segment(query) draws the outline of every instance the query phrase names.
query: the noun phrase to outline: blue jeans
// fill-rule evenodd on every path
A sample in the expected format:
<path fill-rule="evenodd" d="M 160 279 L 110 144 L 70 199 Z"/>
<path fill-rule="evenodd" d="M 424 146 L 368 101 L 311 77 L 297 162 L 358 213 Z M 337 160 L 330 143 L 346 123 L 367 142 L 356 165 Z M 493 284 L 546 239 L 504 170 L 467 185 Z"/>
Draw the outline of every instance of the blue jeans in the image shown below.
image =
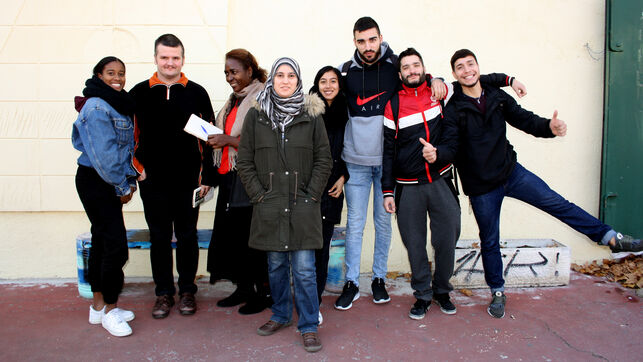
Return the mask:
<path fill-rule="evenodd" d="M 373 270 L 373 278 L 386 278 L 388 256 L 391 238 L 391 222 L 390 215 L 384 210 L 381 183 L 382 170 L 381 166 L 364 166 L 346 162 L 346 164 L 350 177 L 344 188 L 347 205 L 347 223 L 345 249 L 346 279 L 359 285 L 360 263 L 361 257 L 363 232 L 366 221 L 371 185 L 373 189 L 373 217 L 375 229 L 375 237 L 372 272 Z"/>
<path fill-rule="evenodd" d="M 492 292 L 504 290 L 503 265 L 499 243 L 499 232 L 500 210 L 504 196 L 515 198 L 527 203 L 555 217 L 580 233 L 584 234 L 597 243 L 605 243 L 604 237 L 613 232 L 612 228 L 589 214 L 576 205 L 568 201 L 551 189 L 543 180 L 517 163 L 514 169 L 504 184 L 484 194 L 470 197 L 472 207 L 479 229 L 479 235 L 481 242 L 482 259 L 486 283 L 490 286 Z"/>
<path fill-rule="evenodd" d="M 267 252 L 271 293 L 274 303 L 271 309 L 273 313 L 271 320 L 282 324 L 291 321 L 293 309 L 290 278 L 291 270 L 294 280 L 294 298 L 298 315 L 298 328 L 301 333 L 317 332 L 319 304 L 316 285 L 315 262 L 315 250 L 300 250 L 287 252 Z"/>

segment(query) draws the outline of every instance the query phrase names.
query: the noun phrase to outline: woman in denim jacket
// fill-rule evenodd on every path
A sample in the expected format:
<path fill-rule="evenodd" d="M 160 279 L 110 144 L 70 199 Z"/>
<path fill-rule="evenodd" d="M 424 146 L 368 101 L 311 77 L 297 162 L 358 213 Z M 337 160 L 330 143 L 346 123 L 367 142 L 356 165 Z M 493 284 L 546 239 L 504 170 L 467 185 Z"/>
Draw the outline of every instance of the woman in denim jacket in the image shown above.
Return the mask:
<path fill-rule="evenodd" d="M 128 258 L 127 240 L 122 211 L 122 205 L 130 201 L 135 190 L 137 173 L 133 167 L 134 140 L 132 115 L 134 111 L 134 101 L 124 89 L 125 82 L 125 64 L 117 57 L 105 57 L 93 68 L 93 77 L 85 82 L 84 97 L 75 97 L 75 104 L 79 114 L 72 131 L 72 141 L 74 148 L 82 153 L 77 161 L 76 188 L 91 225 L 92 241 L 88 266 L 88 275 L 93 294 L 93 302 L 89 309 L 89 323 L 100 324 L 111 334 L 118 337 L 130 335 L 132 331 L 127 322 L 135 318 L 132 312 L 117 308 L 116 304 L 124 282 L 124 274 L 122 269 Z"/>

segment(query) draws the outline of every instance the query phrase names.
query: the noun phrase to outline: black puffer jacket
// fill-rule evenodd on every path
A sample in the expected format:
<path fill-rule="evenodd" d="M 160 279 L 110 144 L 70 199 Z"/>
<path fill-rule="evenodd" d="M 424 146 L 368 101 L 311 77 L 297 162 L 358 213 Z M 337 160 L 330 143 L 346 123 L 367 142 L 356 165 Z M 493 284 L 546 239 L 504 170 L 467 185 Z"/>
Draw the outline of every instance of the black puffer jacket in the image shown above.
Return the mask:
<path fill-rule="evenodd" d="M 455 84 L 453 97 L 445 108 L 445 121 L 443 127 L 443 142 L 437 146 L 438 161 L 445 162 L 454 161 L 459 173 L 465 194 L 471 196 L 484 194 L 503 184 L 512 172 L 517 160 L 516 153 L 506 137 L 506 123 L 536 137 L 550 138 L 554 137 L 549 127 L 550 120 L 540 117 L 518 105 L 514 99 L 504 91 L 483 85 L 486 102 L 486 111 L 483 115 L 478 109 L 463 93 L 460 84 Z"/>
<path fill-rule="evenodd" d="M 345 162 L 341 157 L 343 148 L 344 132 L 348 117 L 345 97 L 341 94 L 336 97 L 331 106 L 326 105 L 326 109 L 323 115 L 324 122 L 329 142 L 333 164 L 330 177 L 322 195 L 321 206 L 321 214 L 323 220 L 337 224 L 341 222 L 341 213 L 343 208 L 344 192 L 337 198 L 332 197 L 327 193 L 330 189 L 341 176 L 345 178 L 344 182 L 347 183 L 349 176 Z"/>

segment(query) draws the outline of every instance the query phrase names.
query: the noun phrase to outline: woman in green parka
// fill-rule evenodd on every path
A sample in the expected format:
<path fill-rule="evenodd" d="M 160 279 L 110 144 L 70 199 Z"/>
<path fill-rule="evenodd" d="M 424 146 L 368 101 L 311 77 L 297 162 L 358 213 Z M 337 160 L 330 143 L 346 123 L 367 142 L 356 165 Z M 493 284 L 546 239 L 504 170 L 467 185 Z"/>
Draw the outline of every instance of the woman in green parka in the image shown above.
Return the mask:
<path fill-rule="evenodd" d="M 324 102 L 317 95 L 304 95 L 298 64 L 291 58 L 280 58 L 274 64 L 264 89 L 257 97 L 257 103 L 248 113 L 244 122 L 239 148 L 237 166 L 241 179 L 253 205 L 253 211 L 249 242 L 249 247 L 267 251 L 268 258 L 270 286 L 274 302 L 271 319 L 256 331 L 261 335 L 269 335 L 291 324 L 293 304 L 290 288 L 290 270 L 294 280 L 294 297 L 298 315 L 298 329 L 302 333 L 304 348 L 310 352 L 318 351 L 322 347 L 317 332 L 319 306 L 316 287 L 315 264 L 315 250 L 322 247 L 322 228 L 319 201 L 331 171 L 332 163 L 328 141 L 322 117 Z"/>

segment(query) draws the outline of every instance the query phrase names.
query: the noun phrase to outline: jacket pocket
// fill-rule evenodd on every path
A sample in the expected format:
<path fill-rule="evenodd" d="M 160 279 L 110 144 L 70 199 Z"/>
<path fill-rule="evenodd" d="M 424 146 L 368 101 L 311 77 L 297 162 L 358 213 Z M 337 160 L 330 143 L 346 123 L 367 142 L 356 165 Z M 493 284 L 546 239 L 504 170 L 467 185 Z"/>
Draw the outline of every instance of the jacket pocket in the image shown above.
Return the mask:
<path fill-rule="evenodd" d="M 320 248 L 322 243 L 321 204 L 309 197 L 297 199 L 297 203 L 292 208 L 291 223 L 290 223 L 292 231 L 291 238 L 299 241 L 305 244 L 301 246 L 305 249 L 309 249 Z M 314 245 L 307 245 L 306 241 L 313 242 Z"/>
<path fill-rule="evenodd" d="M 114 118 L 113 121 L 118 143 L 124 145 L 126 145 L 133 142 L 133 122 L 127 119 Z"/>
<path fill-rule="evenodd" d="M 279 237 L 280 209 L 278 204 L 274 203 L 263 203 L 263 202 L 253 206 L 253 212 L 251 224 L 251 235 L 250 233 L 251 244 L 256 243 L 265 245 L 267 243 L 277 243 Z"/>

